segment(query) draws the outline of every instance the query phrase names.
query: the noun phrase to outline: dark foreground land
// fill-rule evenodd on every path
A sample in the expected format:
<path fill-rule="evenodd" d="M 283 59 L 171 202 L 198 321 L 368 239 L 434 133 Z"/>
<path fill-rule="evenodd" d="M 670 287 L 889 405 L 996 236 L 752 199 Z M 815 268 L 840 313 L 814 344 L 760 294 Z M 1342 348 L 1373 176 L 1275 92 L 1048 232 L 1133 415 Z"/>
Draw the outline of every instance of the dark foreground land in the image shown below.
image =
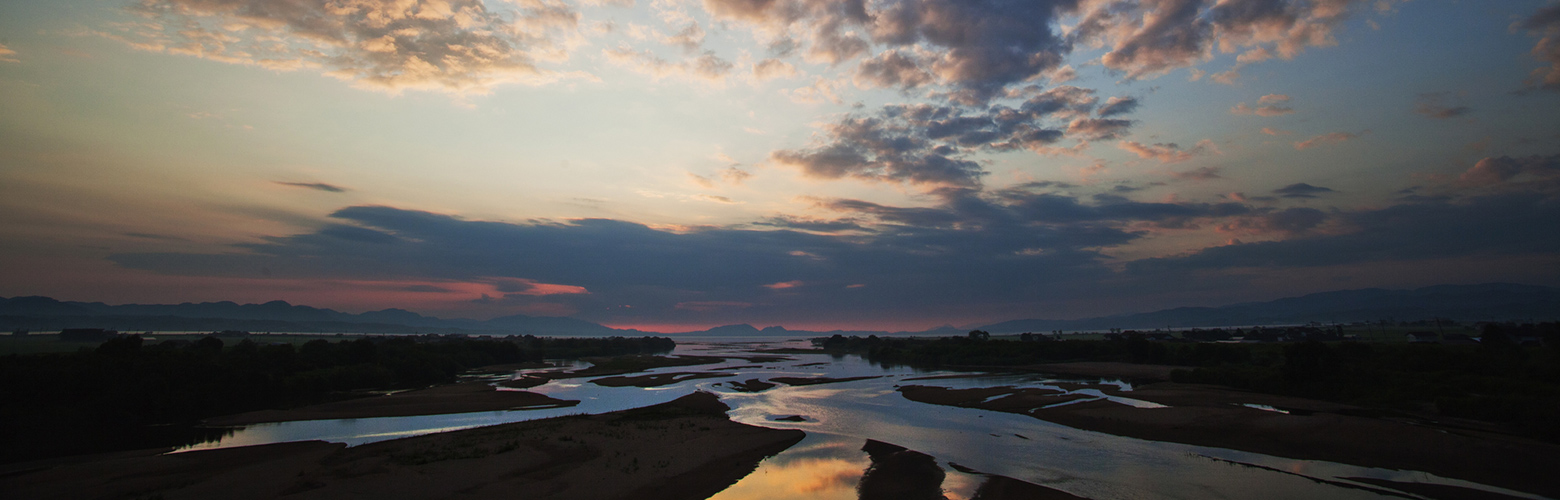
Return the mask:
<path fill-rule="evenodd" d="M 0 489 L 17 498 L 48 499 L 140 498 L 189 499 L 220 498 L 442 498 L 629 499 L 701 499 L 713 495 L 750 473 L 761 460 L 801 441 L 802 431 L 770 429 L 731 422 L 724 413 L 729 409 L 710 393 L 695 393 L 664 404 L 606 414 L 573 416 L 507 424 L 374 443 L 348 449 L 344 445 L 314 441 L 159 455 L 163 450 L 66 459 L 34 470 L 0 476 Z"/>
<path fill-rule="evenodd" d="M 320 338 L 299 345 L 240 339 L 204 338 L 144 345 L 139 335 L 115 338 L 93 348 L 63 353 L 0 356 L 0 426 L 0 463 L 70 455 L 194 444 L 224 431 L 200 426 L 205 419 L 248 413 L 220 423 L 235 424 L 284 420 L 432 414 L 570 404 L 533 394 L 503 394 L 484 387 L 460 386 L 379 397 L 384 392 L 426 388 L 454 383 L 467 371 L 490 365 L 540 366 L 543 359 L 613 356 L 615 361 L 597 359 L 604 364 L 619 363 L 626 372 L 663 362 L 689 363 L 693 361 L 646 355 L 670 351 L 676 344 L 668 338 L 597 338 L 587 339 L 519 337 L 485 340 L 433 336 L 411 337 L 372 337 L 332 342 Z"/>
<path fill-rule="evenodd" d="M 933 456 L 896 445 L 869 439 L 862 449 L 870 458 L 871 464 L 860 480 L 857 490 L 859 500 L 944 500 L 942 485 L 946 475 Z M 1000 475 L 986 474 L 953 464 L 961 472 L 984 476 L 982 483 L 974 493 L 973 500 L 1088 500 L 1062 491 Z"/>
<path fill-rule="evenodd" d="M 577 405 L 578 401 L 562 400 L 531 392 L 500 390 L 484 382 L 465 382 L 380 396 L 346 400 L 286 410 L 265 410 L 222 416 L 206 419 L 202 423 L 208 426 L 237 426 L 261 423 L 306 420 L 342 419 L 428 415 L 490 411 L 567 407 Z"/>

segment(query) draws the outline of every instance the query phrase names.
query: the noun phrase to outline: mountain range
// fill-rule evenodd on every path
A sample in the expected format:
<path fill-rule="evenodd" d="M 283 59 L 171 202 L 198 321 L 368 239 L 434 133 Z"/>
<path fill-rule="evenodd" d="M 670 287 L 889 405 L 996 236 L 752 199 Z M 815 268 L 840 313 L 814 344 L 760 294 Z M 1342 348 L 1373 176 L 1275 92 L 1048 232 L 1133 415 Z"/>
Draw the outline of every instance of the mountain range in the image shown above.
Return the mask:
<path fill-rule="evenodd" d="M 449 333 L 574 336 L 645 335 L 646 331 L 616 329 L 576 318 L 515 315 L 484 320 L 436 318 L 397 308 L 354 314 L 278 301 L 255 304 L 215 302 L 154 305 L 59 301 L 46 296 L 0 298 L 0 329 L 27 329 L 40 332 L 57 331 L 62 328 L 108 328 L 126 331 L 209 331 L 226 330 L 346 333 Z M 1440 318 L 1467 321 L 1493 320 L 1546 321 L 1560 320 L 1560 288 L 1517 284 L 1496 283 L 1475 285 L 1440 285 L 1410 290 L 1362 289 L 1316 293 L 1303 296 L 1214 307 L 1182 307 L 1151 312 L 1080 319 L 1021 319 L 974 327 L 996 334 L 1031 332 L 1103 330 L 1109 328 L 1176 328 L 1325 322 L 1400 321 Z M 823 335 L 959 335 L 968 330 L 948 326 L 916 332 L 789 330 L 778 325 L 760 329 L 744 323 L 673 335 L 683 336 L 792 337 Z"/>

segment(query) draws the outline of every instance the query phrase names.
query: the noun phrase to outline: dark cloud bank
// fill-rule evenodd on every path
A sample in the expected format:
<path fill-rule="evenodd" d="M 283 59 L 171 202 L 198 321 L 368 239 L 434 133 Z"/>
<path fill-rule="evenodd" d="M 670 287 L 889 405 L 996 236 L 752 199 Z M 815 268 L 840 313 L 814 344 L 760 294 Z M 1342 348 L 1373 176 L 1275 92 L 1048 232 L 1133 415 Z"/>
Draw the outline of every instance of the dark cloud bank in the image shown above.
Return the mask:
<path fill-rule="evenodd" d="M 556 296 L 518 293 L 503 298 L 514 301 L 551 301 L 571 304 L 583 318 L 601 321 L 782 321 L 786 319 L 873 320 L 919 314 L 929 318 L 958 311 L 988 311 L 998 319 L 1043 309 L 1048 301 L 1110 296 L 1114 312 L 1150 308 L 1133 298 L 1187 288 L 1189 280 L 1230 285 L 1226 300 L 1235 302 L 1253 291 L 1242 276 L 1308 268 L 1444 260 L 1537 257 L 1553 261 L 1560 248 L 1560 192 L 1553 171 L 1538 159 L 1487 159 L 1527 166 L 1499 185 L 1457 189 L 1438 196 L 1418 196 L 1388 207 L 1346 210 L 1224 202 L 1147 203 L 1110 194 L 1072 195 L 1064 183 L 1033 183 L 1000 190 L 942 188 L 933 192 L 939 201 L 930 207 L 897 207 L 850 199 L 819 200 L 816 207 L 836 218 L 771 217 L 752 224 L 669 232 L 630 222 L 604 219 L 519 223 L 481 221 L 385 206 L 353 206 L 330 214 L 334 222 L 310 232 L 241 245 L 229 254 L 143 253 L 110 256 L 122 266 L 171 274 L 252 277 L 267 268 L 274 277 L 483 281 L 505 278 L 583 287 L 590 292 Z M 1211 247 L 1182 254 L 1122 262 L 1105 256 L 1109 250 L 1170 230 L 1204 227 L 1269 241 Z M 1558 277 L 1552 265 L 1512 279 L 1552 282 Z M 1405 281 L 1436 282 L 1436 266 L 1425 266 Z M 1326 188 L 1288 186 L 1279 193 L 1326 194 Z M 1268 290 L 1274 295 L 1292 295 L 1293 290 Z"/>

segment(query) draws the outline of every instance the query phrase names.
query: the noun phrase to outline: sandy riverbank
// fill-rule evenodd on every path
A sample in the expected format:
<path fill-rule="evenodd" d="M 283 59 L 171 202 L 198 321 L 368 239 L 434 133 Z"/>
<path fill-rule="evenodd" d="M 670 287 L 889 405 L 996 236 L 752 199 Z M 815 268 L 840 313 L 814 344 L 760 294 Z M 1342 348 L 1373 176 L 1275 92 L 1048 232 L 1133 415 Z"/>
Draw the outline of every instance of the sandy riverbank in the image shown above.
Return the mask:
<path fill-rule="evenodd" d="M 265 410 L 210 418 L 202 423 L 211 426 L 232 426 L 285 421 L 428 415 L 469 412 L 551 408 L 577 405 L 578 401 L 561 400 L 535 393 L 520 391 L 500 391 L 488 384 L 477 382 L 466 382 L 392 394 L 322 404 L 287 410 Z"/>
<path fill-rule="evenodd" d="M 775 377 L 768 379 L 772 382 L 776 382 L 794 386 L 802 386 L 828 384 L 879 378 L 883 376 L 879 375 L 876 376 L 865 376 L 838 378 L 824 377 Z"/>
<path fill-rule="evenodd" d="M 1359 408 L 1328 402 L 1242 392 L 1221 387 L 1164 382 L 1140 386 L 1129 392 L 1120 392 L 1113 386 L 1097 386 L 1102 392 L 1166 405 L 1170 407 L 1142 409 L 1106 401 L 1093 401 L 1043 408 L 1078 397 L 1054 391 L 1005 387 L 966 389 L 914 386 L 899 388 L 906 399 L 926 403 L 978 408 L 1022 414 L 1071 427 L 1142 439 L 1233 449 L 1291 458 L 1322 460 L 1363 466 L 1421 471 L 1560 499 L 1560 486 L 1550 478 L 1560 446 L 1510 436 L 1461 428 L 1437 426 L 1433 423 L 1345 415 Z M 1249 403 L 1289 410 L 1288 414 L 1243 406 Z"/>
<path fill-rule="evenodd" d="M 727 372 L 676 372 L 672 373 L 663 373 L 632 376 L 619 376 L 605 377 L 592 380 L 591 383 L 607 387 L 622 387 L 629 386 L 645 388 L 669 385 L 695 379 L 727 377 L 733 374 Z"/>
<path fill-rule="evenodd" d="M 123 454 L 65 463 L 0 478 L 0 489 L 17 498 L 57 499 L 161 497 L 168 500 L 213 498 L 239 499 L 287 497 L 301 499 L 350 498 L 514 498 L 519 491 L 528 499 L 701 499 L 720 491 L 751 472 L 761 460 L 802 440 L 802 431 L 770 429 L 731 422 L 724 413 L 728 408 L 710 393 L 695 393 L 666 404 L 599 415 L 573 416 L 477 428 L 374 443 L 352 448 L 317 441 L 201 451 L 169 455 Z"/>
<path fill-rule="evenodd" d="M 900 446 L 869 439 L 861 450 L 868 453 L 872 464 L 862 477 L 857 489 L 859 500 L 896 500 L 945 498 L 941 487 L 947 475 L 932 456 Z M 985 478 L 973 495 L 973 499 L 988 500 L 1088 500 L 1062 491 L 1004 476 L 987 474 L 950 463 L 950 466 L 964 473 L 980 475 Z"/>

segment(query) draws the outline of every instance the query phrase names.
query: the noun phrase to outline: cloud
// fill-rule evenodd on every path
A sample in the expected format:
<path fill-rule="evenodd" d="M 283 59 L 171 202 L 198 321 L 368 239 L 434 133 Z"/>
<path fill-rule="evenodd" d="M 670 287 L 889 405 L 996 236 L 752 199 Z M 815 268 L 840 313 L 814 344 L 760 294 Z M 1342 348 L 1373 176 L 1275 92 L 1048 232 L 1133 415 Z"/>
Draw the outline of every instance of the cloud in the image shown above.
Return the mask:
<path fill-rule="evenodd" d="M 1304 183 L 1296 183 L 1274 190 L 1273 193 L 1285 198 L 1317 198 L 1319 195 L 1336 192 L 1329 188 L 1311 185 Z"/>
<path fill-rule="evenodd" d="M 585 287 L 558 284 L 544 283 L 529 279 L 519 278 L 487 278 L 483 280 L 493 285 L 496 291 L 505 293 L 506 297 L 513 295 L 536 296 L 567 295 L 587 294 L 591 293 Z"/>
<path fill-rule="evenodd" d="M 136 232 L 125 232 L 124 235 L 136 238 L 153 240 L 168 241 L 190 241 L 186 238 L 168 235 Z"/>
<path fill-rule="evenodd" d="M 780 215 L 768 218 L 754 223 L 754 225 L 807 231 L 832 232 L 866 229 L 850 218 L 829 220 Z"/>
<path fill-rule="evenodd" d="M 1209 140 L 1204 139 L 1190 149 L 1182 149 L 1177 143 L 1159 143 L 1147 145 L 1132 141 L 1124 141 L 1118 144 L 1121 149 L 1131 152 L 1145 159 L 1154 159 L 1166 164 L 1184 162 L 1199 156 L 1210 154 L 1221 154 L 1216 146 Z"/>
<path fill-rule="evenodd" d="M 1170 176 L 1176 179 L 1197 181 L 1217 179 L 1222 178 L 1220 174 L 1222 169 L 1215 167 L 1200 167 L 1191 170 L 1175 172 L 1171 172 Z"/>
<path fill-rule="evenodd" d="M 1287 115 L 1294 113 L 1294 109 L 1283 104 L 1291 100 L 1289 96 L 1278 94 L 1269 94 L 1259 98 L 1258 106 L 1254 108 L 1243 102 L 1238 104 L 1230 109 L 1231 114 L 1244 115 L 1254 115 L 1266 117 Z"/>
<path fill-rule="evenodd" d="M 1079 118 L 1068 124 L 1066 135 L 1077 137 L 1086 140 L 1105 140 L 1118 139 L 1126 135 L 1128 130 L 1133 121 L 1122 119 L 1094 118 Z"/>
<path fill-rule="evenodd" d="M 1560 233 L 1546 228 L 1560 227 L 1560 200 L 1551 194 L 1529 191 L 1491 196 L 1415 201 L 1385 207 L 1341 212 L 1328 215 L 1329 225 L 1338 229 L 1316 235 L 1266 242 L 1210 247 L 1182 256 L 1138 260 L 1128 264 L 1129 272 L 1143 276 L 1153 276 L 1178 271 L 1234 269 L 1293 269 L 1366 263 L 1417 261 L 1485 256 L 1542 255 L 1552 256 L 1560 252 Z"/>
<path fill-rule="evenodd" d="M 1531 51 L 1531 55 L 1536 59 L 1551 66 L 1547 68 L 1539 68 L 1534 70 L 1528 83 L 1530 87 L 1550 91 L 1560 91 L 1560 5 L 1552 5 L 1541 8 L 1528 18 L 1512 26 L 1532 34 L 1542 35 L 1540 39 Z"/>
<path fill-rule="evenodd" d="M 1298 141 L 1293 143 L 1296 150 L 1304 150 L 1316 147 L 1340 143 L 1360 137 L 1364 134 L 1363 132 L 1359 134 L 1342 132 L 1337 132 L 1320 135 L 1304 141 Z"/>
<path fill-rule="evenodd" d="M 1545 156 L 1534 155 L 1515 159 L 1509 156 L 1487 157 L 1480 160 L 1473 166 L 1459 176 L 1459 183 L 1470 186 L 1485 186 L 1503 183 L 1523 174 L 1542 179 L 1560 177 L 1560 155 Z"/>
<path fill-rule="evenodd" d="M 774 290 L 781 290 L 799 287 L 804 285 L 804 282 L 799 280 L 794 280 L 790 281 L 780 282 L 762 285 L 762 287 Z"/>
<path fill-rule="evenodd" d="M 714 183 L 710 178 L 690 172 L 688 172 L 691 181 L 699 186 L 707 189 L 711 189 L 715 187 Z"/>
<path fill-rule="evenodd" d="M 1241 279 L 1249 268 L 1283 269 L 1480 256 L 1555 255 L 1560 252 L 1560 235 L 1546 229 L 1560 225 L 1560 202 L 1553 184 L 1507 182 L 1497 195 L 1424 199 L 1360 209 L 1269 208 L 1241 202 L 1139 202 L 1114 194 L 1077 196 L 1056 192 L 1090 187 L 1039 182 L 989 192 L 947 187 L 929 193 L 926 206 L 895 206 L 848 198 L 818 199 L 810 210 L 821 218 L 782 215 L 751 224 L 661 230 L 630 222 L 602 219 L 510 223 L 380 206 L 349 206 L 331 214 L 332 225 L 293 234 L 271 236 L 212 253 L 166 252 L 112 254 L 108 259 L 123 267 L 170 275 L 251 278 L 269 269 L 269 279 L 336 279 L 407 284 L 487 283 L 504 296 L 494 304 L 539 300 L 580 311 L 580 317 L 600 321 L 771 321 L 804 316 L 829 321 L 931 318 L 973 308 L 999 315 L 1022 314 L 1050 300 L 1127 288 L 1144 294 L 1142 287 L 1199 276 L 1208 279 Z M 1132 244 L 1152 246 L 1159 231 L 1200 228 L 1234 234 L 1255 234 L 1271 241 L 1158 253 L 1161 257 L 1123 261 L 1107 256 Z M 779 293 L 765 285 L 802 282 Z"/>
<path fill-rule="evenodd" d="M 1291 131 L 1283 130 L 1265 127 L 1260 130 L 1263 134 L 1272 136 L 1289 135 L 1294 133 Z"/>
<path fill-rule="evenodd" d="M 330 227 L 289 235 L 273 236 L 215 253 L 122 253 L 109 258 L 124 267 L 177 275 L 250 277 L 268 268 L 271 279 L 336 279 L 425 283 L 489 282 L 508 302 L 538 298 L 569 306 L 596 320 L 691 318 L 739 312 L 793 317 L 806 311 L 843 320 L 864 310 L 964 307 L 1043 292 L 1056 283 L 1104 278 L 1112 272 L 1099 250 L 1126 244 L 1144 237 L 1137 224 L 1174 224 L 1249 215 L 1253 209 L 1241 203 L 1141 203 L 1118 197 L 1087 199 L 1034 191 L 1037 187 L 990 195 L 971 190 L 940 190 L 932 207 L 899 207 L 849 199 L 819 199 L 815 208 L 830 218 L 775 217 L 762 224 L 660 230 L 630 222 L 602 219 L 514 223 L 466 219 L 448 215 L 380 206 L 352 206 L 335 211 Z M 775 295 L 770 285 L 803 282 Z M 869 294 L 848 285 L 872 283 Z M 795 230 L 791 227 L 827 230 L 818 232 Z"/>
<path fill-rule="evenodd" d="M 698 53 L 700 48 L 705 40 L 706 34 L 697 22 L 692 22 L 687 25 L 676 33 L 669 35 L 663 35 L 660 40 L 664 44 L 681 48 L 685 53 L 690 54 Z"/>
<path fill-rule="evenodd" d="M 1279 211 L 1266 213 L 1250 217 L 1239 218 L 1217 227 L 1217 231 L 1227 233 L 1265 235 L 1279 234 L 1290 235 L 1304 233 L 1317 227 L 1327 220 L 1327 214 L 1317 209 L 1302 207 L 1296 207 Z"/>
<path fill-rule="evenodd" d="M 409 285 L 400 289 L 403 291 L 421 293 L 451 293 L 454 291 L 444 288 L 431 285 Z"/>
<path fill-rule="evenodd" d="M 15 57 L 18 53 L 11 49 L 4 44 L 0 42 L 0 62 L 13 62 L 11 63 L 21 62 Z"/>
<path fill-rule="evenodd" d="M 820 77 L 815 77 L 814 82 L 807 86 L 781 91 L 782 94 L 788 95 L 793 102 L 812 104 L 827 102 L 839 104 L 843 102 L 836 89 L 836 82 Z"/>
<path fill-rule="evenodd" d="M 749 302 L 725 301 L 691 301 L 687 302 L 680 302 L 674 305 L 675 309 L 699 312 L 709 312 L 730 309 L 746 309 L 754 306 L 754 304 Z"/>
<path fill-rule="evenodd" d="M 1472 112 L 1471 108 L 1464 106 L 1454 106 L 1446 104 L 1450 96 L 1446 93 L 1428 93 L 1417 96 L 1414 112 L 1433 119 L 1448 119 L 1460 117 Z"/>
<path fill-rule="evenodd" d="M 978 162 L 967 159 L 967 155 L 982 151 L 998 152 L 1025 149 L 1042 154 L 1054 154 L 1052 145 L 1070 136 L 1084 141 L 1115 138 L 1125 134 L 1132 124 L 1131 120 L 1098 118 L 1075 118 L 1062 130 L 1059 122 L 1067 117 L 1089 115 L 1097 101 L 1092 90 L 1064 86 L 1035 92 L 1015 108 L 999 104 L 975 111 L 953 105 L 887 105 L 872 113 L 851 113 L 823 126 L 822 140 L 810 148 L 775 150 L 769 157 L 778 164 L 799 168 L 804 176 L 817 179 L 853 179 L 914 184 L 929 187 L 976 187 L 986 173 Z"/>
<path fill-rule="evenodd" d="M 778 59 L 771 58 L 762 60 L 753 66 L 753 73 L 754 77 L 760 80 L 764 80 L 778 78 L 786 78 L 796 76 L 798 73 L 796 69 L 792 64 Z"/>
<path fill-rule="evenodd" d="M 1136 110 L 1139 104 L 1137 99 L 1129 97 L 1112 97 L 1106 101 L 1105 105 L 1099 108 L 1097 115 L 1101 117 L 1107 117 L 1131 113 Z"/>
<path fill-rule="evenodd" d="M 551 0 L 525 0 L 512 10 L 491 10 L 481 0 L 446 0 L 434 2 L 408 2 L 301 0 L 280 3 L 266 0 L 146 0 L 131 8 L 151 20 L 133 28 L 121 26 L 100 34 L 140 49 L 198 57 L 223 62 L 258 66 L 283 72 L 310 67 L 365 88 L 395 93 L 408 89 L 440 91 L 461 94 L 483 94 L 496 85 L 508 83 L 543 83 L 567 76 L 538 69 L 537 61 L 563 59 L 568 53 L 562 39 L 576 31 L 579 15 L 567 4 Z"/>
<path fill-rule="evenodd" d="M 734 64 L 719 57 L 712 51 L 704 51 L 701 55 L 676 62 L 670 62 L 649 50 L 636 50 L 626 45 L 603 50 L 603 55 L 611 62 L 658 79 L 674 76 L 695 78 L 713 82 L 721 82 L 733 71 Z"/>
<path fill-rule="evenodd" d="M 730 183 L 739 185 L 744 183 L 748 179 L 752 177 L 752 174 L 748 172 L 732 166 L 721 170 L 719 173 L 722 179 Z"/>
<path fill-rule="evenodd" d="M 1179 68 L 1194 66 L 1212 58 L 1215 49 L 1226 53 L 1239 52 L 1236 67 L 1214 76 L 1215 81 L 1234 83 L 1240 67 L 1273 58 L 1291 59 L 1309 47 L 1336 45 L 1334 30 L 1358 5 L 1367 4 L 1368 0 L 1291 1 L 1285 0 L 1160 0 L 1135 2 L 1091 2 L 1068 37 L 1076 43 L 1109 47 L 1099 61 L 1107 68 L 1124 73 L 1128 79 L 1154 78 Z"/>
<path fill-rule="evenodd" d="M 859 87 L 866 88 L 878 87 L 909 89 L 929 84 L 935 81 L 935 76 L 925 69 L 915 57 L 898 51 L 887 51 L 859 63 L 853 82 Z"/>
<path fill-rule="evenodd" d="M 1286 102 L 1291 100 L 1290 96 L 1282 94 L 1268 94 L 1259 98 L 1259 104 L 1272 104 Z"/>
<path fill-rule="evenodd" d="M 703 6 L 716 20 L 748 24 L 790 45 L 796 45 L 809 61 L 835 66 L 860 58 L 856 72 L 858 85 L 907 89 L 935 85 L 946 86 L 957 101 L 970 104 L 983 103 L 1000 94 L 1004 88 L 1056 70 L 1071 47 L 1054 29 L 1060 17 L 1076 9 L 1076 0 L 978 0 L 897 0 L 882 2 L 811 0 L 703 0 Z"/>
<path fill-rule="evenodd" d="M 310 189 L 334 193 L 342 193 L 349 189 L 331 184 L 321 183 L 312 183 L 292 182 L 274 181 L 275 184 L 286 186 Z"/>
<path fill-rule="evenodd" d="M 1079 78 L 1077 72 L 1071 65 L 1065 65 L 1050 71 L 1047 78 L 1049 82 L 1054 85 L 1059 85 Z"/>

